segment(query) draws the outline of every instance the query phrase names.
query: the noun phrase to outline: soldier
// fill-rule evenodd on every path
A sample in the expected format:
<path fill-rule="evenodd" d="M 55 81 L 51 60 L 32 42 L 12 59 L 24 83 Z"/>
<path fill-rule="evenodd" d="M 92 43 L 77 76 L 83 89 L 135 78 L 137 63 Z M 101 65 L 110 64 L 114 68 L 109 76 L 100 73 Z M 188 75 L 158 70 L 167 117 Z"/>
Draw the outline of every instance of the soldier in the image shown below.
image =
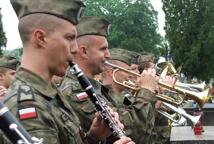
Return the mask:
<path fill-rule="evenodd" d="M 152 106 L 154 110 L 155 116 L 155 130 L 157 134 L 157 139 L 159 143 L 164 144 L 165 142 L 165 144 L 169 143 L 170 133 L 171 133 L 171 129 L 168 125 L 168 119 L 164 116 L 159 113 L 158 112 L 159 108 L 165 111 L 167 110 L 162 106 L 162 101 L 157 99 L 157 97 L 153 96 L 148 96 L 150 97 L 145 97 L 145 98 L 147 101 L 152 103 Z M 137 64 L 138 62 L 139 66 L 138 68 L 140 72 L 141 72 L 146 69 L 150 68 L 154 68 L 156 67 L 154 63 L 155 59 L 153 54 L 151 54 L 147 53 L 146 55 L 142 55 L 142 58 L 140 59 L 138 59 Z M 167 77 L 162 78 L 163 81 L 167 81 L 170 83 L 172 83 L 174 80 L 171 78 L 167 76 Z M 158 86 L 157 89 L 158 93 L 161 93 L 161 87 Z M 157 78 L 158 79 L 159 79 L 158 75 Z M 159 72 L 158 72 L 159 74 L 161 73 Z"/>
<path fill-rule="evenodd" d="M 51 82 L 52 75 L 62 76 L 64 75 L 69 61 L 73 61 L 73 56 L 77 51 L 76 34 L 76 29 L 74 25 L 78 23 L 82 10 L 85 6 L 80 0 L 51 0 L 47 1 L 42 0 L 32 1 L 12 0 L 12 4 L 20 20 L 19 23 L 19 32 L 24 46 L 21 66 L 18 70 L 15 76 L 15 80 L 10 87 L 4 101 L 13 114 L 16 115 L 20 122 L 29 133 L 33 136 L 44 139 L 44 144 L 68 144 L 97 143 L 106 137 L 111 134 L 109 128 L 104 123 L 99 114 L 97 114 L 90 128 L 87 133 L 82 131 L 79 126 L 79 120 L 75 113 L 68 103 L 57 89 Z M 131 141 L 127 137 L 121 140 L 124 142 Z"/>
<path fill-rule="evenodd" d="M 155 125 L 155 113 L 151 103 L 147 101 L 144 97 L 151 97 L 154 95 L 154 91 L 157 83 L 155 79 L 154 74 L 151 74 L 152 70 L 143 72 L 143 76 L 140 81 L 139 85 L 142 89 L 135 91 L 134 89 L 134 93 L 132 93 L 133 89 L 128 88 L 131 84 L 127 86 L 123 85 L 123 81 L 130 81 L 130 80 L 134 83 L 136 88 L 136 80 L 135 75 L 120 70 L 116 72 L 117 69 L 108 66 L 106 70 L 102 74 L 102 80 L 104 85 L 109 88 L 109 93 L 111 93 L 110 97 L 111 96 L 115 103 L 117 108 L 122 109 L 127 109 L 131 114 L 134 124 L 131 132 L 130 133 L 131 136 L 136 143 L 143 143 L 148 144 L 153 143 L 157 143 L 156 137 L 157 136 L 154 125 Z M 138 74 L 140 72 L 135 70 L 137 61 L 142 58 L 138 53 L 118 48 L 113 48 L 115 49 L 110 49 L 110 51 L 112 58 L 109 62 L 130 71 L 130 72 L 134 72 Z"/>
<path fill-rule="evenodd" d="M 75 62 L 77 63 L 84 73 L 89 79 L 96 91 L 98 96 L 109 104 L 111 100 L 107 99 L 103 94 L 105 88 L 101 86 L 99 82 L 93 80 L 96 75 L 102 72 L 105 68 L 104 62 L 110 58 L 110 54 L 108 48 L 108 44 L 107 40 L 108 32 L 110 25 L 108 21 L 102 18 L 98 17 L 83 17 L 80 22 L 77 26 L 77 30 L 78 36 L 77 41 L 79 50 L 75 56 Z M 62 92 L 66 97 L 66 98 L 77 113 L 80 118 L 81 125 L 84 129 L 88 130 L 93 118 L 96 111 L 94 106 L 88 97 L 88 96 L 81 87 L 76 77 L 68 71 L 60 87 Z"/>
<path fill-rule="evenodd" d="M 11 83 L 14 79 L 14 74 L 15 76 L 16 69 L 19 64 L 19 62 L 16 58 L 9 56 L 1 56 L 0 59 L 0 99 L 2 99 L 5 94 Z"/>

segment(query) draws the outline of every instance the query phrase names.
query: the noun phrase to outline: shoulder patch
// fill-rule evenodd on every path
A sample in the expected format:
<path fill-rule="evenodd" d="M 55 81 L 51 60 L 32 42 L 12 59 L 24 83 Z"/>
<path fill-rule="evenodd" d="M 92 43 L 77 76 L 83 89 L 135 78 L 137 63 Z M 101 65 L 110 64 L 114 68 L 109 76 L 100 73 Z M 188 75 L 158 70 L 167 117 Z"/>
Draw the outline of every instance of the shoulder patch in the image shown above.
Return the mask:
<path fill-rule="evenodd" d="M 26 108 L 20 109 L 18 111 L 19 119 L 22 120 L 28 119 L 37 118 L 37 114 L 36 109 L 35 107 L 30 107 Z"/>
<path fill-rule="evenodd" d="M 18 93 L 17 102 L 19 103 L 25 101 L 32 100 L 30 101 L 35 101 L 35 95 L 31 87 L 25 84 L 26 85 L 20 85 L 18 89 Z"/>
<path fill-rule="evenodd" d="M 81 101 L 87 99 L 88 97 L 87 93 L 86 92 L 82 92 L 80 93 L 79 93 L 76 95 L 77 99 Z"/>

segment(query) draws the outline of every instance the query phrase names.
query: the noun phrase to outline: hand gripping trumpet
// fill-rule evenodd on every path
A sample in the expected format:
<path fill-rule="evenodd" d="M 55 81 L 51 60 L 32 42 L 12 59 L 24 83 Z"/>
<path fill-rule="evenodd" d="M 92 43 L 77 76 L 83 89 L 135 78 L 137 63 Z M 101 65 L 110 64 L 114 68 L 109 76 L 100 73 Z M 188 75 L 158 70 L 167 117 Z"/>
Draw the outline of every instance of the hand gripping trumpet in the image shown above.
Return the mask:
<path fill-rule="evenodd" d="M 30 135 L 21 125 L 9 111 L 7 107 L 5 107 L 3 103 L 0 100 L 0 128 L 11 142 L 15 144 L 43 144 L 43 139 L 39 139 L 35 137 L 30 136 Z"/>
<path fill-rule="evenodd" d="M 70 69 L 71 73 L 73 73 L 77 78 L 80 84 L 87 94 L 90 99 L 94 105 L 97 111 L 100 112 L 101 116 L 105 122 L 109 127 L 112 131 L 114 137 L 115 136 L 117 138 L 122 138 L 120 137 L 125 136 L 125 132 L 120 128 L 112 117 L 110 113 L 109 113 L 107 109 L 107 105 L 106 102 L 101 99 L 97 96 L 93 87 L 88 79 L 81 70 L 78 66 L 78 65 L 71 62 L 68 64 L 70 65 Z"/>
<path fill-rule="evenodd" d="M 175 123 L 179 125 L 184 123 L 185 122 L 185 118 L 180 114 L 184 114 L 185 112 L 186 118 L 193 118 L 184 111 L 179 108 L 176 108 L 176 107 L 172 109 L 173 105 L 174 105 L 178 106 L 183 104 L 185 102 L 185 98 L 188 98 L 196 100 L 199 103 L 200 107 L 204 107 L 203 106 L 206 101 L 209 90 L 206 90 L 202 92 L 195 92 L 187 90 L 176 85 L 170 85 L 159 80 L 158 84 L 163 87 L 170 91 L 171 91 L 179 94 L 175 97 L 172 97 L 167 95 L 161 94 L 156 94 L 156 97 L 164 102 L 165 102 L 166 107 L 171 108 L 170 110 L 174 111 L 180 118 L 179 119 L 175 119 L 175 117 L 166 112 L 160 110 L 159 113 L 160 113 L 165 116 L 169 119 Z M 125 81 L 121 82 L 117 81 L 114 75 L 117 72 L 120 70 L 128 73 L 138 77 L 141 77 L 141 75 L 132 71 L 128 70 L 124 68 L 111 63 L 107 61 L 104 63 L 106 64 L 114 68 L 115 68 L 113 72 L 113 79 L 115 83 L 116 83 L 132 90 L 134 90 L 134 92 L 136 95 L 141 88 L 134 83 L 129 81 Z M 170 74 L 170 75 L 176 73 L 176 71 L 172 65 L 168 63 L 167 64 L 167 68 L 164 69 L 160 76 L 160 77 L 164 77 L 165 75 Z M 176 113 L 178 112 L 173 110 L 179 110 L 179 112 L 182 111 L 182 113 Z M 193 123 L 195 123 L 195 119 L 193 119 Z"/>

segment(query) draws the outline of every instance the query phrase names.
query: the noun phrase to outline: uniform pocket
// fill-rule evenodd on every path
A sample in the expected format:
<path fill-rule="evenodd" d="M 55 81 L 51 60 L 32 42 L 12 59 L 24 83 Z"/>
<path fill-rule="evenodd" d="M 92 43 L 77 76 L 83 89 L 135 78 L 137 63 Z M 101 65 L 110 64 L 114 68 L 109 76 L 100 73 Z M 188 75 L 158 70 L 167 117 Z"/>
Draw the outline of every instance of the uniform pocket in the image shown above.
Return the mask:
<path fill-rule="evenodd" d="M 91 101 L 87 100 L 89 101 L 85 101 L 81 108 L 84 113 L 91 114 L 96 112 L 96 110 L 94 105 Z"/>

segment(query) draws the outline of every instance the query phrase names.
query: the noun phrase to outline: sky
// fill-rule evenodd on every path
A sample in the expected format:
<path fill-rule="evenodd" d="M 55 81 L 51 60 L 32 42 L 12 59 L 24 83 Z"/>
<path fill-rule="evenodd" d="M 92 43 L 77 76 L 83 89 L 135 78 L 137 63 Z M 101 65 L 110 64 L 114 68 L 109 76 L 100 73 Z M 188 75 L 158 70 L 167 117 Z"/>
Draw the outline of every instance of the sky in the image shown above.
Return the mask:
<path fill-rule="evenodd" d="M 6 50 L 11 50 L 13 49 L 22 47 L 22 43 L 21 42 L 18 30 L 18 19 L 10 3 L 10 0 L 0 0 L 0 5 L 2 17 L 3 27 L 5 33 L 7 38 L 7 41 Z"/>
<path fill-rule="evenodd" d="M 7 41 L 6 50 L 10 50 L 22 47 L 22 45 L 18 31 L 18 19 L 10 3 L 10 0 L 0 0 L 0 5 L 2 17 L 3 27 L 5 34 L 6 32 Z M 154 9 L 158 12 L 158 21 L 159 27 L 158 31 L 163 37 L 165 34 L 165 32 L 163 28 L 164 26 L 164 22 L 165 16 L 163 11 L 162 10 L 162 4 L 161 0 L 150 0 L 152 5 L 153 5 Z"/>

